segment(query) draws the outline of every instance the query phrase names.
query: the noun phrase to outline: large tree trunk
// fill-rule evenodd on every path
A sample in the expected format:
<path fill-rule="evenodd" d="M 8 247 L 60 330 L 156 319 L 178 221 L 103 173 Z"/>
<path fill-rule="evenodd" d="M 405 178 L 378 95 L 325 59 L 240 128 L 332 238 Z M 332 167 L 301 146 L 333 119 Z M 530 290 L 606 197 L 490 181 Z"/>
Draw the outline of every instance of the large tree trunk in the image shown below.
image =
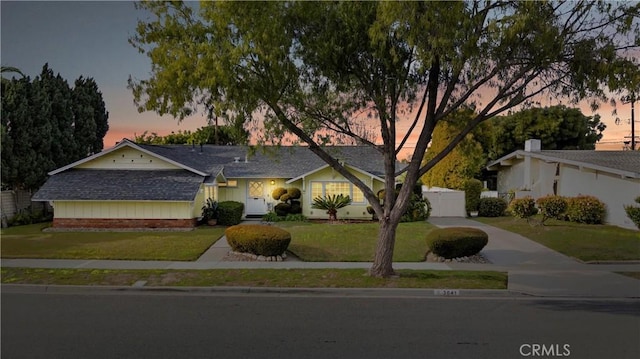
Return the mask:
<path fill-rule="evenodd" d="M 395 275 L 395 272 L 393 268 L 393 256 L 396 233 L 398 223 L 393 223 L 389 219 L 380 221 L 380 227 L 373 265 L 370 271 L 370 275 L 374 277 L 379 277 L 386 278 Z"/>

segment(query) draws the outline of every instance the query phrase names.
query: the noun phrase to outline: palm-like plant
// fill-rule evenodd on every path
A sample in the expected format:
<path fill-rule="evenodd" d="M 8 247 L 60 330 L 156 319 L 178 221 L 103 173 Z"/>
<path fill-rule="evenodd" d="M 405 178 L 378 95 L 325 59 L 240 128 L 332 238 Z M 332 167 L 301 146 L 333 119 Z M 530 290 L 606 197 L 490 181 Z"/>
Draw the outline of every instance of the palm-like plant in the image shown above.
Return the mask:
<path fill-rule="evenodd" d="M 345 196 L 339 193 L 339 195 L 319 196 L 313 199 L 313 203 L 311 207 L 317 209 L 326 210 L 329 215 L 329 220 L 333 221 L 337 220 L 337 210 L 344 207 L 348 206 L 353 202 L 349 195 Z"/>

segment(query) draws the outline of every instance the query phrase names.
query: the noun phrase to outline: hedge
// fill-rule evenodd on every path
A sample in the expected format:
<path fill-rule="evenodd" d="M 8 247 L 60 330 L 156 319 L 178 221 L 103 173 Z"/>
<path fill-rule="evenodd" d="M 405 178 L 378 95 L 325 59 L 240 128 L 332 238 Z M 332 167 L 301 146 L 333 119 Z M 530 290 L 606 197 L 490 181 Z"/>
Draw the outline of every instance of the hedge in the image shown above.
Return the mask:
<path fill-rule="evenodd" d="M 230 226 L 239 224 L 242 220 L 242 216 L 244 208 L 244 204 L 240 202 L 232 201 L 224 201 L 218 203 L 218 224 L 223 225 Z"/>
<path fill-rule="evenodd" d="M 225 230 L 227 241 L 232 249 L 237 252 L 249 253 L 257 255 L 268 256 L 273 256 L 282 255 L 286 250 L 291 241 L 291 237 L 290 233 L 283 229 L 274 226 L 253 224 L 247 225 L 238 225 L 230 227 Z"/>
<path fill-rule="evenodd" d="M 478 209 L 478 217 L 498 217 L 503 216 L 505 212 L 508 205 L 506 201 L 501 198 L 488 197 L 484 198 L 481 198 Z"/>
<path fill-rule="evenodd" d="M 487 233 L 477 228 L 461 227 L 449 227 L 443 228 L 435 229 L 428 233 L 426 239 L 429 250 L 439 256 L 448 259 L 470 256 L 477 254 L 485 247 L 488 242 L 488 237 Z"/>

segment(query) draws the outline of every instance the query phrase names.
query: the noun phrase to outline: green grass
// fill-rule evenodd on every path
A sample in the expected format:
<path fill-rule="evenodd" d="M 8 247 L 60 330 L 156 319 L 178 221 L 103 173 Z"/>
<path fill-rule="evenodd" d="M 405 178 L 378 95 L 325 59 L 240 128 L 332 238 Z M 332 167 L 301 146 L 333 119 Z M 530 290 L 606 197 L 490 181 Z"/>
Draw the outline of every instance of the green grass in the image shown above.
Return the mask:
<path fill-rule="evenodd" d="M 480 222 L 520 234 L 545 246 L 571 257 L 577 258 L 583 261 L 609 261 L 640 260 L 640 232 L 609 225 L 590 225 L 554 220 L 549 220 L 544 226 L 528 224 L 525 219 L 517 219 L 513 217 L 500 217 L 496 218 L 475 218 Z"/>
<path fill-rule="evenodd" d="M 459 271 L 431 271 L 399 270 L 397 278 L 382 279 L 369 277 L 366 269 L 274 269 L 188 270 L 120 270 L 1 268 L 1 283 L 24 284 L 60 285 L 131 285 L 140 280 L 148 281 L 146 286 L 227 286 L 313 288 L 432 288 L 455 289 L 507 289 L 507 274 L 501 272 Z"/>
<path fill-rule="evenodd" d="M 43 232 L 42 230 L 50 224 L 40 224 L 12 227 L 1 230 L 0 245 L 2 258 L 36 258 L 59 259 L 109 259 L 132 260 L 159 260 L 190 261 L 196 259 L 223 235 L 225 227 L 199 227 L 192 231 L 181 231 L 163 232 L 157 231 L 135 232 L 109 232 L 105 231 L 85 232 Z"/>
<path fill-rule="evenodd" d="M 373 260 L 378 233 L 379 223 L 324 224 L 306 223 L 301 224 L 289 223 L 283 226 L 292 235 L 292 240 L 289 246 L 289 251 L 305 261 L 314 262 L 369 262 Z M 397 262 L 415 262 L 424 261 L 427 248 L 425 237 L 428 232 L 435 227 L 426 222 L 412 222 L 410 223 L 400 223 L 396 233 L 396 242 L 393 260 Z"/>

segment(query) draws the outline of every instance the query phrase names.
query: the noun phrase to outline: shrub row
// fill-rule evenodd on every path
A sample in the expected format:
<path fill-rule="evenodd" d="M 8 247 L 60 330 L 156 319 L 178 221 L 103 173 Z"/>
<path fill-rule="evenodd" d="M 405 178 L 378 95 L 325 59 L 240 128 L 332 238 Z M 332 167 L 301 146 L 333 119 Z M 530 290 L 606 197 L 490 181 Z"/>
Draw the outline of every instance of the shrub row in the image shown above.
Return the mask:
<path fill-rule="evenodd" d="M 286 250 L 291 240 L 291 236 L 289 232 L 275 226 L 251 224 L 252 225 L 238 225 L 229 227 L 225 231 L 226 238 L 230 246 L 234 251 L 265 256 L 273 256 L 282 255 Z"/>
<path fill-rule="evenodd" d="M 475 255 L 485 247 L 488 242 L 488 237 L 487 233 L 477 228 L 458 227 L 443 228 L 435 229 L 428 233 L 426 240 L 429 250 L 439 256 L 448 259 Z"/>
<path fill-rule="evenodd" d="M 301 214 L 288 214 L 285 216 L 279 216 L 277 213 L 273 212 L 269 212 L 263 216 L 261 220 L 268 222 L 279 222 L 283 221 L 294 222 L 303 222 L 308 220 L 309 219 L 305 216 Z"/>
<path fill-rule="evenodd" d="M 539 212 L 542 214 L 542 223 L 551 218 L 587 224 L 599 224 L 603 223 L 606 215 L 606 205 L 594 196 L 582 195 L 575 197 L 566 197 L 551 195 L 542 197 L 535 201 L 530 197 L 526 197 L 512 200 L 508 209 L 513 216 L 527 219 Z"/>

